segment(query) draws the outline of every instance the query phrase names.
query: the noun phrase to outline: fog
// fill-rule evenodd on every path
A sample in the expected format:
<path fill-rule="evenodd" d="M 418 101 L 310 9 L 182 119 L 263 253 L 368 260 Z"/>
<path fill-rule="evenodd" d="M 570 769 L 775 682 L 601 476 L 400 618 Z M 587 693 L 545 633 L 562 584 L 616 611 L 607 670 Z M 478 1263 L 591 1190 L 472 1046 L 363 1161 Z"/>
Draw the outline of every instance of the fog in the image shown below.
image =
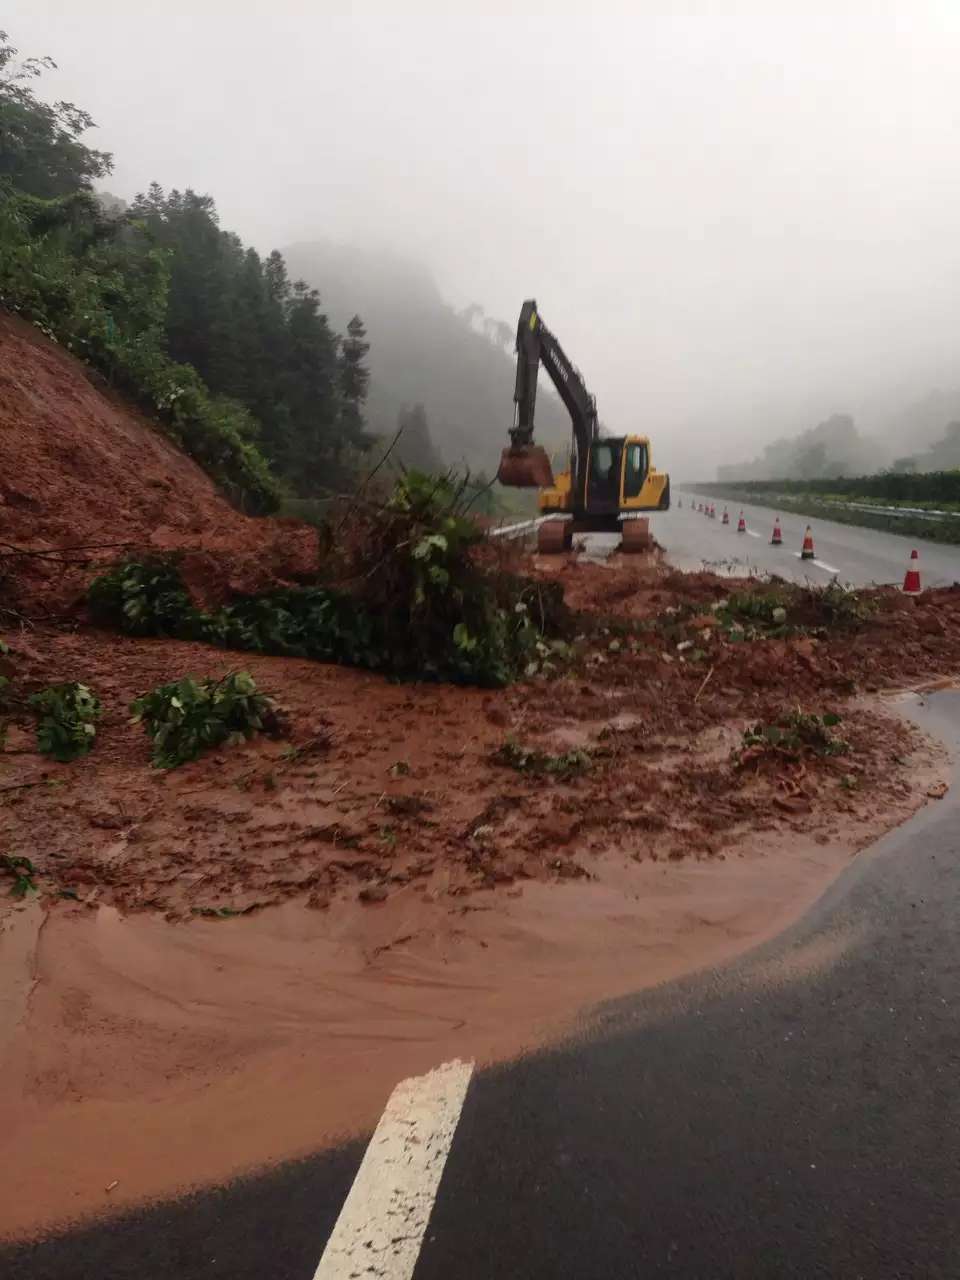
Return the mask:
<path fill-rule="evenodd" d="M 126 199 L 152 181 L 211 192 L 224 224 L 264 250 L 318 237 L 391 249 L 424 261 L 453 305 L 473 302 L 513 323 L 523 297 L 537 296 L 543 316 L 584 371 L 608 427 L 650 431 L 658 461 L 681 474 L 699 473 L 836 412 L 851 412 L 866 430 L 931 387 L 960 385 L 956 296 L 960 271 L 960 11 L 915 4 L 821 17 L 776 16 L 774 5 L 722 19 L 686 5 L 683 18 L 635 5 L 542 5 L 242 3 L 124 5 L 94 1 L 7 0 L 1 22 L 23 53 L 50 53 L 61 66 L 39 89 L 87 108 L 101 126 L 90 142 L 117 155 L 109 189 Z"/>

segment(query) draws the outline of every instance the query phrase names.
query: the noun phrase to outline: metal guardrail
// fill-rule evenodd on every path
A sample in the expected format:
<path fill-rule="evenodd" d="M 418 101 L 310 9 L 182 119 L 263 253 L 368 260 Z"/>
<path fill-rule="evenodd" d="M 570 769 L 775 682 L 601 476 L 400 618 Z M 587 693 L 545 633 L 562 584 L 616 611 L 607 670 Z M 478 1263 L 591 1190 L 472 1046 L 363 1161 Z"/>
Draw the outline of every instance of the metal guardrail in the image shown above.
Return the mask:
<path fill-rule="evenodd" d="M 533 531 L 545 522 L 563 517 L 548 515 L 488 530 L 488 537 L 497 537 L 516 538 Z"/>

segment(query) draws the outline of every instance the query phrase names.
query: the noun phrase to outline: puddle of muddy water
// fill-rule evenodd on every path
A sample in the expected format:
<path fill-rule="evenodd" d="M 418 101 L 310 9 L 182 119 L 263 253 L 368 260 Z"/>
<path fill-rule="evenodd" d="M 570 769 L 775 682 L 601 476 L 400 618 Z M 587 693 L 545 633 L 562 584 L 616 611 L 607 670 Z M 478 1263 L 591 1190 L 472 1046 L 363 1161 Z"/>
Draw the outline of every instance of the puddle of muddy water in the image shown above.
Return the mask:
<path fill-rule="evenodd" d="M 491 1063 L 557 1038 L 590 1004 L 716 964 L 775 934 L 807 907 L 846 864 L 854 850 L 891 823 L 886 813 L 813 841 L 787 831 L 766 834 L 718 859 L 642 862 L 611 853 L 591 863 L 597 878 L 566 883 L 529 882 L 459 897 L 407 887 L 376 906 L 338 900 L 335 910 L 315 911 L 293 902 L 241 919 L 171 925 L 159 917 L 63 905 L 50 913 L 34 947 L 0 933 L 0 958 L 7 980 L 31 983 L 1 1065 L 10 1086 L 0 1096 L 0 1130 L 5 1136 L 5 1162 L 18 1170 L 19 1193 L 0 1202 L 0 1232 L 9 1235 L 155 1197 L 323 1147 L 374 1124 L 395 1081 L 457 1055 Z"/>

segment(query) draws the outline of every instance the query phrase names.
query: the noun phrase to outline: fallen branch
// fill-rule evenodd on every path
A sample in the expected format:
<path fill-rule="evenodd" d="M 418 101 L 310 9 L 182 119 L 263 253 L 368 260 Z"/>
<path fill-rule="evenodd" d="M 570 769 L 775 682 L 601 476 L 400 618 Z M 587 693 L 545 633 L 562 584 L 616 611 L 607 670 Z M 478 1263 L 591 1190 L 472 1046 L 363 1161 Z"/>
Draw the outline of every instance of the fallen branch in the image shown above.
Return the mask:
<path fill-rule="evenodd" d="M 711 665 L 711 667 L 698 689 L 693 701 L 695 705 L 701 696 L 714 673 L 715 667 Z"/>
<path fill-rule="evenodd" d="M 58 548 L 26 548 L 0 541 L 0 547 L 7 554 L 25 557 L 50 558 L 60 558 L 71 553 L 95 550 L 129 548 L 138 544 L 128 541 L 121 542 L 109 542 L 85 544 Z"/>

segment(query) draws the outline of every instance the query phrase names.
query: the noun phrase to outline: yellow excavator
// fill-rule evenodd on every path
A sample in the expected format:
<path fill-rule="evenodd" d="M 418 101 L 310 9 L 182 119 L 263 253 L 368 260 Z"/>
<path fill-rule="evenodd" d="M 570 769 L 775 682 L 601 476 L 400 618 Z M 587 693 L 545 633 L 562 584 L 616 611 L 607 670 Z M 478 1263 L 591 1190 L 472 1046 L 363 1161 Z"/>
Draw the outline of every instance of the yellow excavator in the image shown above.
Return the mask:
<path fill-rule="evenodd" d="M 549 329 L 543 324 L 534 299 L 523 302 L 516 334 L 517 365 L 514 426 L 509 432 L 510 444 L 502 453 L 497 479 L 506 486 L 540 488 L 539 504 L 542 514 L 556 513 L 559 518 L 541 523 L 538 529 L 538 551 L 549 553 L 569 549 L 574 532 L 621 532 L 623 551 L 646 550 L 650 544 L 647 519 L 639 518 L 641 512 L 668 510 L 670 503 L 669 476 L 653 468 L 649 437 L 638 435 L 614 436 L 600 434 L 595 397 L 589 393 L 580 374 Z M 572 420 L 573 445 L 569 467 L 555 477 L 547 452 L 533 442 L 537 383 L 542 362 Z"/>

